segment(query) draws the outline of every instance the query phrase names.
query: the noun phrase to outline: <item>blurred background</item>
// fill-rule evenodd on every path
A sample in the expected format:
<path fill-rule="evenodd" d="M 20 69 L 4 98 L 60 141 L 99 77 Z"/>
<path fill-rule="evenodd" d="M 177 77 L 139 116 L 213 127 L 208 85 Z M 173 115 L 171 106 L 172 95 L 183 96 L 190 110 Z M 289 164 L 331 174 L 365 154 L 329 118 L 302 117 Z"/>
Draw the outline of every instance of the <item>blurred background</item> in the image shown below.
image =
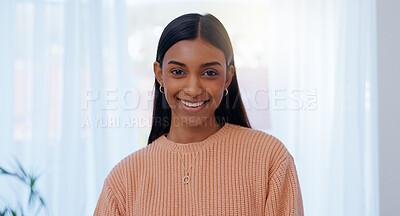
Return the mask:
<path fill-rule="evenodd" d="M 400 5 L 397 0 L 296 0 L 220 1 L 116 0 L 0 0 L 0 213 L 12 209 L 19 213 L 23 211 L 27 215 L 92 215 L 105 178 L 112 168 L 123 158 L 135 151 L 146 146 L 151 124 L 154 76 L 152 69 L 159 37 L 165 27 L 172 19 L 189 12 L 213 14 L 224 24 L 232 40 L 240 90 L 253 128 L 272 134 L 283 142 L 294 157 L 302 190 L 305 214 L 310 216 L 367 215 L 396 215 L 400 213 L 397 208 L 400 176 L 399 142 L 397 138 L 400 104 L 399 88 L 400 76 L 396 63 L 400 60 L 400 30 L 395 21 L 400 19 L 396 12 Z"/>

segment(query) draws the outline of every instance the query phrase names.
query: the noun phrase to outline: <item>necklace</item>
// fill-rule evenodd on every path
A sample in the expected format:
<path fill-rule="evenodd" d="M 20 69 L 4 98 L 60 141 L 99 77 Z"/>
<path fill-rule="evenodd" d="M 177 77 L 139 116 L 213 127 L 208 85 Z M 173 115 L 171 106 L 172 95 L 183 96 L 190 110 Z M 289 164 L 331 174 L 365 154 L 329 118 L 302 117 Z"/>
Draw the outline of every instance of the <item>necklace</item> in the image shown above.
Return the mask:
<path fill-rule="evenodd" d="M 189 171 L 191 168 L 193 164 L 196 159 L 199 152 L 201 148 L 201 146 L 197 151 L 195 156 L 191 164 L 190 165 L 189 169 L 186 169 L 184 165 L 183 164 L 181 153 L 178 151 L 177 151 L 179 155 L 182 167 L 183 167 L 184 171 L 185 171 L 184 176 L 182 179 L 182 181 L 184 184 L 188 184 L 190 181 Z M 168 138 L 168 134 L 166 137 Z"/>

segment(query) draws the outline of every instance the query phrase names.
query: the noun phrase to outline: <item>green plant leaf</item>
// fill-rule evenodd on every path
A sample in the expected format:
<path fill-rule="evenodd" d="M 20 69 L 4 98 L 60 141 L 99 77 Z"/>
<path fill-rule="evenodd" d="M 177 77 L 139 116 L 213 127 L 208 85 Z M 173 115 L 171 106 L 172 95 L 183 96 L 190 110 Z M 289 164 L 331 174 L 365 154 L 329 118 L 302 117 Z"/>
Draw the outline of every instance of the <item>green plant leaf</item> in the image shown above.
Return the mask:
<path fill-rule="evenodd" d="M 44 197 L 39 196 L 40 203 L 41 203 L 43 207 L 46 207 L 46 204 L 43 198 Z"/>
<path fill-rule="evenodd" d="M 23 209 L 22 205 L 21 207 L 20 205 L 20 212 L 21 216 L 24 216 L 25 215 Z"/>
<path fill-rule="evenodd" d="M 33 204 L 32 203 L 32 199 L 33 201 L 34 192 L 33 194 L 31 190 L 29 197 L 28 202 L 29 205 Z"/>
<path fill-rule="evenodd" d="M 4 169 L 5 168 L 0 167 L 0 169 L 1 173 L 6 174 L 11 174 L 9 172 Z"/>
<path fill-rule="evenodd" d="M 2 167 L 0 167 L 0 174 L 6 175 L 14 177 L 23 183 L 30 188 L 30 193 L 28 203 L 28 208 L 36 208 L 36 212 L 40 212 L 41 208 L 46 207 L 46 204 L 43 197 L 41 196 L 39 191 L 36 188 L 36 183 L 38 179 L 38 176 L 33 174 L 29 174 L 25 170 L 20 162 L 15 158 L 16 163 L 17 165 L 15 168 L 15 173 L 11 172 L 7 170 Z M 13 209 L 9 207 L 4 208 L 6 209 L 0 210 L 0 216 L 5 216 L 14 215 L 25 216 L 23 207 L 20 203 L 19 205 L 19 210 Z M 35 203 L 36 202 L 34 201 L 39 201 L 40 205 L 39 206 L 35 205 L 31 205 Z"/>
<path fill-rule="evenodd" d="M 0 216 L 5 216 L 8 211 L 7 207 L 6 209 L 0 211 Z"/>
<path fill-rule="evenodd" d="M 17 164 L 18 168 L 19 168 L 23 175 L 23 176 L 27 176 L 27 175 L 22 165 L 16 157 L 15 160 Z"/>
<path fill-rule="evenodd" d="M 32 176 L 30 176 L 30 187 L 33 188 L 36 181 L 36 178 Z"/>
<path fill-rule="evenodd" d="M 3 174 L 8 175 L 16 177 L 19 177 L 17 174 L 13 173 L 10 172 L 1 167 L 0 166 L 1 174 Z"/>

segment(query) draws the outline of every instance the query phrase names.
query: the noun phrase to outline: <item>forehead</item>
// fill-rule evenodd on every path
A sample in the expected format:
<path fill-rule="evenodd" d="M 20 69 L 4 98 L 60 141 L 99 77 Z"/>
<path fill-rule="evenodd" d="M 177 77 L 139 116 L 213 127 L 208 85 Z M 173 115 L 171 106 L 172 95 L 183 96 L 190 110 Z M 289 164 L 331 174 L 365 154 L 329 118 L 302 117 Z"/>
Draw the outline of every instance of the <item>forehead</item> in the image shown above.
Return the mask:
<path fill-rule="evenodd" d="M 172 46 L 170 48 L 165 54 L 163 62 L 163 66 L 167 64 L 169 60 L 174 60 L 179 61 L 188 65 L 191 64 L 195 65 L 200 64 L 198 65 L 208 62 L 217 61 L 221 63 L 221 65 L 225 65 L 225 57 L 223 52 L 218 48 L 208 42 L 201 39 L 196 39 L 194 40 L 183 40 L 178 42 Z"/>

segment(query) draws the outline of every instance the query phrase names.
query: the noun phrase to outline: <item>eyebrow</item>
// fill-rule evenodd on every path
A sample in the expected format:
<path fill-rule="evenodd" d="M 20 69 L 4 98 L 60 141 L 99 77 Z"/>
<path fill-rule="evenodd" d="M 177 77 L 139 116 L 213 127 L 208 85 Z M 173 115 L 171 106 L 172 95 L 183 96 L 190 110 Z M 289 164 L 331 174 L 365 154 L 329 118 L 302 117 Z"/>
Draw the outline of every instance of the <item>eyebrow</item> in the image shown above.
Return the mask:
<path fill-rule="evenodd" d="M 209 66 L 218 65 L 222 67 L 222 66 L 219 62 L 213 61 L 215 62 L 210 62 L 202 64 L 201 67 L 207 67 Z M 174 64 L 184 67 L 188 67 L 183 63 L 172 60 L 167 63 L 169 64 Z"/>

